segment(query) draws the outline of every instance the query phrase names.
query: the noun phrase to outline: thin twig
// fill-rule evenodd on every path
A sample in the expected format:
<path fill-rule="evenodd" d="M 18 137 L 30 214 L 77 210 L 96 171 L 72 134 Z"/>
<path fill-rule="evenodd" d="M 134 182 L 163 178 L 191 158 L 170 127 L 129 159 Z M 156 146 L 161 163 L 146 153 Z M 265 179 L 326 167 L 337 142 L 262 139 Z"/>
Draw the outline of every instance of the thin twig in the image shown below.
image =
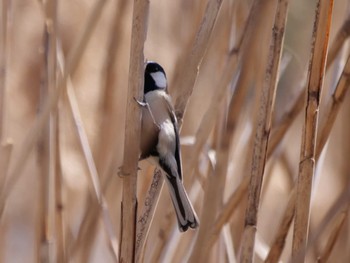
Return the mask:
<path fill-rule="evenodd" d="M 147 28 L 149 8 L 149 0 L 144 0 L 138 1 L 134 0 L 133 12 L 131 42 L 131 46 L 129 72 L 128 87 L 126 110 L 125 131 L 124 158 L 121 173 L 123 177 L 122 209 L 121 214 L 120 262 L 134 262 L 135 258 L 136 221 L 137 211 L 137 199 L 136 195 L 137 187 L 137 178 L 140 140 L 140 124 L 141 111 L 139 107 L 135 102 L 135 98 L 142 100 L 144 76 L 144 56 L 143 51 L 147 33 Z"/>
<path fill-rule="evenodd" d="M 312 184 L 315 165 L 315 149 L 317 130 L 318 113 L 325 69 L 329 36 L 332 14 L 333 0 L 320 0 L 317 5 L 315 21 L 313 32 L 312 55 L 310 59 L 308 82 L 308 92 L 305 113 L 305 121 L 302 133 L 303 135 L 302 139 L 299 169 L 299 173 L 297 185 L 297 195 L 292 248 L 292 256 L 293 260 L 301 251 L 305 251 L 308 235 L 308 230 Z M 300 259 L 304 261 L 305 254 Z"/>

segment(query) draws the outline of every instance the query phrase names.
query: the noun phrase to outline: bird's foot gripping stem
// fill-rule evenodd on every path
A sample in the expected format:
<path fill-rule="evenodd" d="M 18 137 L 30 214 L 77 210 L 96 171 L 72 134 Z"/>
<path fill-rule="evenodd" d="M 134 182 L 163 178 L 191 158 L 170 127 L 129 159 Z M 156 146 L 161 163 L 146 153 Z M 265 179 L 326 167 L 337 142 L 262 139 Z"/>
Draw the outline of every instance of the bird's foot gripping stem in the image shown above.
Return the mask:
<path fill-rule="evenodd" d="M 155 126 L 159 131 L 160 129 L 160 127 L 155 120 L 155 119 L 149 104 L 147 102 L 141 101 L 140 101 L 134 97 L 134 99 L 139 106 L 147 108 L 148 111 L 152 119 Z"/>

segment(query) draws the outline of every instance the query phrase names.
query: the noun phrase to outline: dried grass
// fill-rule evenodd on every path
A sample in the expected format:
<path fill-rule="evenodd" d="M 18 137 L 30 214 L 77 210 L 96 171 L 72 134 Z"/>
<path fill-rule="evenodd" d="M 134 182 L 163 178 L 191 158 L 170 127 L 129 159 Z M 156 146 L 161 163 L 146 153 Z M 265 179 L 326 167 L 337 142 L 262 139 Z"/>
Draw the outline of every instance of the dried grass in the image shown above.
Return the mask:
<path fill-rule="evenodd" d="M 350 61 L 348 45 L 349 27 L 348 0 L 335 1 L 331 13 L 332 0 L 319 0 L 320 4 L 296 0 L 288 6 L 289 0 L 181 1 L 73 1 L 14 1 L 2 0 L 0 6 L 0 186 L 0 262 L 290 262 L 350 262 L 348 153 L 350 149 L 348 113 L 350 102 L 348 95 Z M 133 97 L 141 98 L 144 58 L 157 61 L 163 65 L 169 79 L 169 89 L 181 124 L 182 148 L 185 186 L 200 218 L 199 230 L 179 233 L 174 212 L 167 191 L 162 191 L 163 175 L 146 162 L 138 162 L 139 127 L 139 109 Z M 321 22 L 315 24 L 313 36 L 312 27 L 314 19 Z M 300 76 L 308 74 L 307 82 Z"/>

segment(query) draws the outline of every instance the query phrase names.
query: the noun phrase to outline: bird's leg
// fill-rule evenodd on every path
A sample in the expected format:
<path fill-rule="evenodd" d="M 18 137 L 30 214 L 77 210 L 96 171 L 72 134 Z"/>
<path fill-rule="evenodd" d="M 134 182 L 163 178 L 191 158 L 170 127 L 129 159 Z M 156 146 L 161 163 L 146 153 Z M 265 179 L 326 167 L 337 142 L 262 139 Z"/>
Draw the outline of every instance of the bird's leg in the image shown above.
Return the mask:
<path fill-rule="evenodd" d="M 134 96 L 134 99 L 138 105 L 142 107 L 146 107 L 152 119 L 155 126 L 159 131 L 160 129 L 160 127 L 155 120 L 155 119 L 151 110 L 150 105 L 146 102 L 141 101 L 137 100 Z"/>

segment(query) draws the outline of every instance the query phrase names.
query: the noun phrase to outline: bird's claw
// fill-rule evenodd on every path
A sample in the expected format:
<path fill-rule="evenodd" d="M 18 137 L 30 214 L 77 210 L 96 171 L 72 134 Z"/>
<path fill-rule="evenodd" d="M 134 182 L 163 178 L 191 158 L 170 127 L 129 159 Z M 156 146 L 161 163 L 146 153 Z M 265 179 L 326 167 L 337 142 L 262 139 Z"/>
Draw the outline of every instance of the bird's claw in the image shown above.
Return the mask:
<path fill-rule="evenodd" d="M 143 101 L 140 101 L 134 97 L 134 99 L 138 105 L 142 107 L 146 107 L 148 110 L 150 114 L 154 124 L 158 131 L 159 130 L 161 129 L 160 125 L 156 124 L 158 123 L 156 122 L 151 110 L 151 109 L 148 103 Z"/>
<path fill-rule="evenodd" d="M 147 103 L 142 101 L 140 101 L 136 98 L 134 97 L 135 102 L 140 106 L 145 107 L 147 107 Z"/>

